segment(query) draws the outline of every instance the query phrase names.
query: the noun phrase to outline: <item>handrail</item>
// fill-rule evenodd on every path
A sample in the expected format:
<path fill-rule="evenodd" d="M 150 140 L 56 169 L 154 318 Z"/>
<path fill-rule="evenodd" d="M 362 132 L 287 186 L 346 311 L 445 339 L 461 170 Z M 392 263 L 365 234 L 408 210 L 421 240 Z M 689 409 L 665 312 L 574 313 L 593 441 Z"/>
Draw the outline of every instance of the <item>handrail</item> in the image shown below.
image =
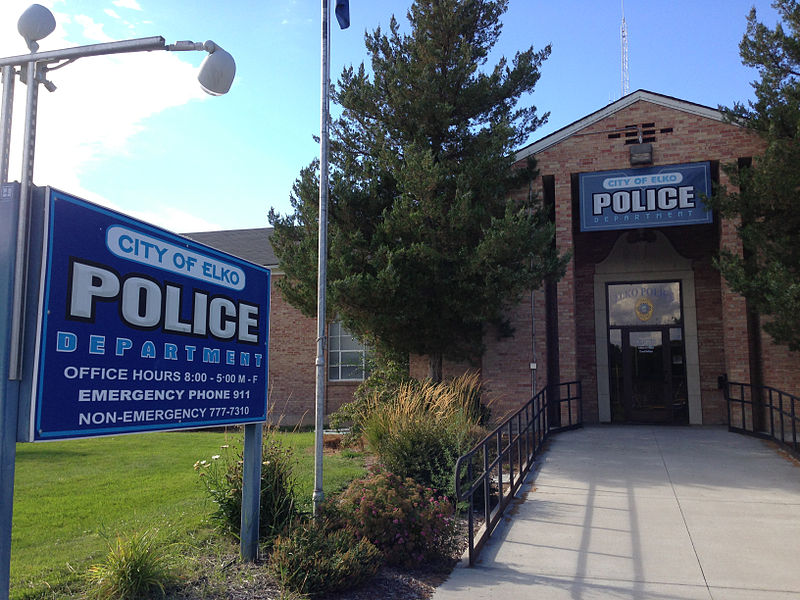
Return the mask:
<path fill-rule="evenodd" d="M 724 382 L 724 392 L 727 406 L 729 431 L 737 432 L 762 438 L 771 439 L 799 458 L 800 458 L 800 397 L 767 386 L 736 382 Z"/>
<path fill-rule="evenodd" d="M 471 450 L 459 458 L 455 467 L 455 487 L 457 503 L 467 503 L 469 565 L 473 566 L 481 549 L 502 517 L 504 511 L 515 495 L 534 463 L 534 459 L 551 433 L 582 427 L 582 397 L 580 380 L 546 386 L 522 407 L 506 419 Z M 474 506 L 476 502 L 482 503 L 483 525 L 476 539 Z"/>

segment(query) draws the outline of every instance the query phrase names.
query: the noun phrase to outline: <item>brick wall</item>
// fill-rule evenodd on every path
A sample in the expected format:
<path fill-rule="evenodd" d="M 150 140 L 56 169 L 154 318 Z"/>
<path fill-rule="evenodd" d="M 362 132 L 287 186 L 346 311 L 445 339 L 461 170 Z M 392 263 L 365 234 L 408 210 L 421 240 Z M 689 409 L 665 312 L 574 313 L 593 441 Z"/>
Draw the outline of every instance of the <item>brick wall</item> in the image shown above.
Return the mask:
<path fill-rule="evenodd" d="M 719 241 L 718 225 L 707 225 L 687 227 L 665 228 L 664 232 L 679 254 L 691 259 L 695 280 L 695 292 L 698 344 L 698 353 L 700 357 L 700 384 L 702 403 L 702 416 L 704 424 L 722 424 L 727 422 L 727 413 L 722 391 L 718 389 L 717 378 L 726 371 L 726 356 L 723 331 L 723 314 L 720 308 L 720 296 L 722 292 L 722 284 L 719 272 L 713 267 L 712 258 L 717 252 Z"/>
<path fill-rule="evenodd" d="M 577 352 L 578 364 L 577 377 L 582 383 L 582 391 L 584 407 L 584 418 L 588 423 L 599 422 L 599 412 L 597 392 L 597 379 L 599 375 L 596 368 L 594 279 L 595 265 L 607 257 L 618 237 L 619 232 L 598 232 L 594 234 L 575 233 L 577 240 L 574 261 L 576 265 L 576 316 Z M 562 375 L 562 381 L 566 381 Z"/>
<path fill-rule="evenodd" d="M 305 424 L 314 424 L 315 384 L 316 330 L 316 319 L 304 317 L 299 311 L 286 302 L 276 284 L 282 275 L 273 275 L 270 312 L 270 333 L 269 398 L 273 420 L 283 419 L 282 423 L 295 424 L 301 421 Z"/>
<path fill-rule="evenodd" d="M 269 403 L 272 421 L 288 425 L 313 425 L 315 417 L 315 369 L 317 326 L 316 319 L 305 317 L 300 311 L 288 304 L 275 284 L 282 275 L 274 275 L 271 296 L 270 330 Z M 328 382 L 326 389 L 326 415 L 336 411 L 343 403 L 351 400 L 359 382 Z"/>
<path fill-rule="evenodd" d="M 514 411 L 533 396 L 532 379 L 530 364 L 533 360 L 533 339 L 532 335 L 533 321 L 531 317 L 531 295 L 527 294 L 522 302 L 508 311 L 507 316 L 514 332 L 513 337 L 500 337 L 495 329 L 489 328 L 484 338 L 486 350 L 482 359 L 482 374 L 486 395 L 493 401 L 492 410 L 493 417 L 499 417 Z"/>
<path fill-rule="evenodd" d="M 571 177 L 577 173 L 629 168 L 629 147 L 624 144 L 624 137 L 609 138 L 609 131 L 636 124 L 653 123 L 657 138 L 653 145 L 653 165 L 706 161 L 735 162 L 739 157 L 753 156 L 759 152 L 761 140 L 744 129 L 706 117 L 643 101 L 639 101 L 581 130 L 579 135 L 568 138 L 536 155 L 540 174 L 554 176 L 556 183 L 556 224 L 559 248 L 574 250 L 572 268 L 559 286 L 559 338 L 561 358 L 568 367 L 562 370 L 561 380 L 568 378 L 572 367 L 583 382 L 587 421 L 597 419 L 596 389 L 597 375 L 595 367 L 593 285 L 594 265 L 606 256 L 617 236 L 613 233 L 580 233 L 572 218 L 573 204 Z M 704 423 L 725 422 L 725 412 L 721 394 L 717 389 L 717 376 L 724 372 L 742 377 L 749 373 L 746 313 L 743 299 L 729 291 L 711 265 L 710 256 L 717 251 L 717 234 L 713 226 L 662 228 L 680 254 L 693 259 L 696 286 L 701 389 Z M 734 224 L 722 223 L 718 236 L 723 245 L 734 246 L 736 241 Z M 728 183 L 722 172 L 721 183 Z"/>
<path fill-rule="evenodd" d="M 771 337 L 764 332 L 761 337 L 763 364 L 763 384 L 794 395 L 800 396 L 800 359 L 800 353 L 790 352 L 786 346 L 780 346 L 773 343 Z"/>

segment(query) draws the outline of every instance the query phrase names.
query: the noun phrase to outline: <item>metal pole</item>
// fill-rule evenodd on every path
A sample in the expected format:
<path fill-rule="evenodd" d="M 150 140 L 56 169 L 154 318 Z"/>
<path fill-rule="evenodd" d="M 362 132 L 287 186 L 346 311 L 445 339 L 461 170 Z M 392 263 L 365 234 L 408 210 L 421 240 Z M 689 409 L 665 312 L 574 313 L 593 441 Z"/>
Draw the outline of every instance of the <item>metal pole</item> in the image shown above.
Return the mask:
<path fill-rule="evenodd" d="M 329 48 L 330 26 L 328 0 L 321 0 L 322 9 L 321 110 L 320 134 L 321 142 L 320 165 L 318 256 L 317 346 L 316 363 L 316 380 L 315 451 L 315 486 L 313 494 L 313 507 L 315 516 L 320 504 L 324 499 L 322 479 L 323 471 L 323 437 L 325 394 L 326 307 L 327 261 L 327 230 L 328 184 L 329 100 L 330 61 Z"/>
<path fill-rule="evenodd" d="M 240 555 L 243 560 L 251 562 L 257 561 L 258 552 L 261 479 L 261 468 L 263 423 L 256 423 L 244 425 L 243 477 L 240 540 Z"/>
<path fill-rule="evenodd" d="M 20 194 L 20 204 L 17 225 L 17 232 L 12 309 L 12 323 L 8 377 L 12 380 L 20 380 L 22 375 L 22 348 L 24 325 L 24 305 L 25 285 L 27 277 L 27 258 L 29 223 L 35 144 L 36 122 L 38 98 L 38 82 L 36 76 L 37 65 L 34 61 L 26 64 L 27 95 L 23 161 Z"/>
<path fill-rule="evenodd" d="M 164 38 L 160 36 L 116 41 L 41 52 L 25 55 L 20 55 L 0 58 L 0 66 L 11 65 L 23 65 L 32 62 L 43 63 L 56 62 L 66 60 L 73 60 L 84 57 L 157 50 L 169 50 Z M 180 42 L 172 49 L 176 50 L 187 49 L 186 42 Z"/>
<path fill-rule="evenodd" d="M 20 382 L 7 380 L 3 377 L 0 382 L 0 434 L 0 598 L 5 599 L 9 598 L 13 506 L 17 425 Z"/>
<path fill-rule="evenodd" d="M 10 333 L 12 326 L 10 310 L 14 260 L 12 256 L 16 250 L 16 219 L 19 201 L 15 191 L 11 201 L 7 201 L 5 194 L 0 199 L 0 374 L 0 454 L 0 600 L 9 598 L 11 543 L 15 463 L 20 382 L 10 380 L 5 376 L 8 366 Z"/>
<path fill-rule="evenodd" d="M 2 78 L 3 88 L 2 103 L 0 106 L 0 184 L 8 183 L 8 176 L 10 149 L 13 103 L 15 80 L 14 66 L 8 65 L 2 68 Z"/>
<path fill-rule="evenodd" d="M 7 599 L 9 595 L 13 505 L 17 425 L 19 392 L 19 381 L 6 381 L 4 377 L 0 382 L 0 418 L 2 422 L 0 426 L 0 578 L 0 598 Z"/>

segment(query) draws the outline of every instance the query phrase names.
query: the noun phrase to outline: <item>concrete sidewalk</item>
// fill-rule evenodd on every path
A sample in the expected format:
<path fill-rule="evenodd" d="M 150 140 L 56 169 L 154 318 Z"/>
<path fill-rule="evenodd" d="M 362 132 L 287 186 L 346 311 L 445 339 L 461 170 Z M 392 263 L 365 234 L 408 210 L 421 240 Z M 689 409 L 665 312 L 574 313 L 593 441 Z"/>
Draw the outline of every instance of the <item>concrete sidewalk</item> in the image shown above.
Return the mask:
<path fill-rule="evenodd" d="M 523 495 L 484 549 L 475 568 L 459 566 L 433 596 L 433 600 L 530 599 L 762 600 L 800 599 L 800 466 L 764 441 L 728 432 L 722 428 L 599 426 L 554 435 L 531 485 L 523 487 Z"/>

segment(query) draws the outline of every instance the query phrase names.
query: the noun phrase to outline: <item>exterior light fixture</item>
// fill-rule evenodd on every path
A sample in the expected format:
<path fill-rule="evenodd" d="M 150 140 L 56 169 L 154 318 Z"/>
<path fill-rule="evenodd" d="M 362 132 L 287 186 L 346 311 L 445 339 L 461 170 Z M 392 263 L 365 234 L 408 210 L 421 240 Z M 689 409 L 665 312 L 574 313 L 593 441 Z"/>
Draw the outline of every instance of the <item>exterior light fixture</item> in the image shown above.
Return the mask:
<path fill-rule="evenodd" d="M 639 143 L 630 145 L 630 165 L 647 165 L 653 163 L 653 152 L 651 143 Z"/>
<path fill-rule="evenodd" d="M 211 95 L 216 96 L 224 94 L 228 92 L 232 84 L 235 74 L 236 69 L 234 59 L 229 53 L 213 42 L 209 40 L 203 45 L 205 50 L 209 53 L 202 63 L 198 77 L 202 90 Z"/>
<path fill-rule="evenodd" d="M 209 53 L 201 65 L 198 75 L 198 81 L 203 91 L 213 96 L 223 95 L 229 91 L 235 76 L 236 66 L 233 57 L 219 45 L 209 39 L 205 43 L 186 41 L 180 41 L 162 48 L 171 51 L 183 51 L 204 50 Z"/>
<path fill-rule="evenodd" d="M 236 67 L 233 57 L 213 41 L 200 42 L 182 41 L 169 45 L 159 36 L 118 41 L 40 52 L 38 42 L 54 31 L 56 26 L 55 18 L 50 10 L 39 4 L 32 4 L 19 18 L 17 26 L 31 53 L 24 55 L 0 58 L 3 87 L 2 107 L 0 111 L 0 183 L 8 182 L 8 163 L 13 100 L 14 75 L 19 75 L 23 83 L 34 82 L 28 89 L 26 125 L 25 144 L 26 149 L 33 146 L 36 116 L 36 103 L 38 84 L 42 83 L 48 91 L 53 92 L 57 87 L 47 79 L 47 72 L 62 67 L 83 57 L 158 50 L 177 51 L 207 51 L 208 55 L 200 67 L 198 79 L 202 89 L 208 94 L 218 96 L 228 92 L 235 76 Z M 24 196 L 32 175 L 32 155 L 30 164 L 23 165 L 22 192 Z"/>
<path fill-rule="evenodd" d="M 50 10 L 39 4 L 32 4 L 29 8 L 25 10 L 18 20 L 18 31 L 25 40 L 28 47 L 31 52 L 36 52 L 38 49 L 38 41 L 46 37 L 55 30 L 56 22 L 54 17 Z"/>

